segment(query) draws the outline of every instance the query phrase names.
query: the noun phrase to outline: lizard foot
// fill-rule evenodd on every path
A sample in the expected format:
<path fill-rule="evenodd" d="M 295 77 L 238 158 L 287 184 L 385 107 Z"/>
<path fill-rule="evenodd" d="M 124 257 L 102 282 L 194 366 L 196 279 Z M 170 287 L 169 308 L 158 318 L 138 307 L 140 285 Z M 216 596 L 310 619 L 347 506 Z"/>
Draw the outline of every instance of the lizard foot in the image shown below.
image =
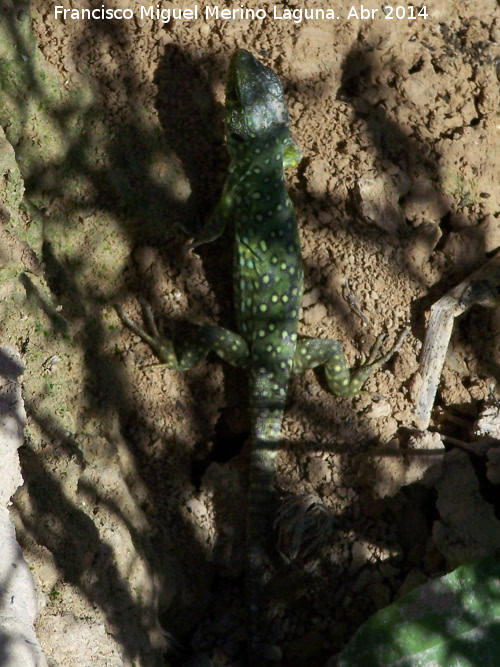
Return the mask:
<path fill-rule="evenodd" d="M 172 343 L 161 335 L 158 330 L 151 305 L 145 299 L 139 298 L 142 307 L 144 312 L 144 319 L 147 327 L 150 333 L 141 328 L 132 320 L 128 317 L 119 304 L 114 304 L 114 308 L 123 324 L 144 342 L 149 345 L 159 359 L 161 363 L 149 365 L 152 366 L 160 366 L 165 365 L 171 368 L 176 368 L 178 364 Z"/>

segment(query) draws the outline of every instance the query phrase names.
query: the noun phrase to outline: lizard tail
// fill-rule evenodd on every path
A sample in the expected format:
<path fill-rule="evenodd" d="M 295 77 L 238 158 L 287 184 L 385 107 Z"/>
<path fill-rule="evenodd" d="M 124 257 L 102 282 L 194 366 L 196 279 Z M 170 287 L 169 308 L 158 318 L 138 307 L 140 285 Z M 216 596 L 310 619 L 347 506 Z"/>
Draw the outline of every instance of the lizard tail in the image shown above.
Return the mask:
<path fill-rule="evenodd" d="M 275 461 L 280 440 L 281 426 L 283 418 L 283 406 L 274 405 L 271 409 L 268 404 L 265 409 L 261 406 L 255 410 L 255 429 L 252 441 L 250 468 L 250 481 L 247 527 L 246 578 L 245 582 L 247 603 L 249 611 L 249 664 L 262 666 L 262 633 L 264 617 L 263 608 L 263 599 L 266 550 L 274 491 Z"/>

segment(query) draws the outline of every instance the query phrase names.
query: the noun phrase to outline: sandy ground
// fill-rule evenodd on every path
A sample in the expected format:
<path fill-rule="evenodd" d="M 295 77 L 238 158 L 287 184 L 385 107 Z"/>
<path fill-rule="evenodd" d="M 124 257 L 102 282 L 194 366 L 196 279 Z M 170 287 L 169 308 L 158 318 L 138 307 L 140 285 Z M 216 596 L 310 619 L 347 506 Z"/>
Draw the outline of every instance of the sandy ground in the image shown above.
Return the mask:
<path fill-rule="evenodd" d="M 290 564 L 270 542 L 268 640 L 279 647 L 282 665 L 326 665 L 370 615 L 408 589 L 472 556 L 495 552 L 500 545 L 481 541 L 481 532 L 498 530 L 494 488 L 478 458 L 447 452 L 440 479 L 404 478 L 393 466 L 412 429 L 418 364 L 429 305 L 484 261 L 500 243 L 500 9 L 494 0 L 430 0 L 424 16 L 413 18 L 407 4 L 400 19 L 368 0 L 363 7 L 378 10 L 371 19 L 350 17 L 334 2 L 337 19 L 273 18 L 272 6 L 249 1 L 243 7 L 267 9 L 267 19 L 206 19 L 176 18 L 167 23 L 140 14 L 141 1 L 109 0 L 105 7 L 134 10 L 134 20 L 60 18 L 46 0 L 2 0 L 0 30 L 0 137 L 1 342 L 17 349 L 24 363 L 23 390 L 28 422 L 20 457 L 25 484 L 13 498 L 11 510 L 19 542 L 33 574 L 40 606 L 37 634 L 50 666 L 239 665 L 245 634 L 241 571 L 246 493 L 248 417 L 244 375 L 211 358 L 186 375 L 156 367 L 150 350 L 122 327 L 111 305 L 118 302 L 139 322 L 138 295 L 152 304 L 167 335 L 187 336 L 193 323 L 213 322 L 232 327 L 231 233 L 193 253 L 184 244 L 202 225 L 220 195 L 228 163 L 223 134 L 224 83 L 229 59 L 236 48 L 247 48 L 275 70 L 284 82 L 295 138 L 305 157 L 288 178 L 299 221 L 306 270 L 301 334 L 339 339 L 352 363 L 385 331 L 390 343 L 408 319 L 413 329 L 398 357 L 366 384 L 370 394 L 342 401 L 326 393 L 321 375 L 310 372 L 291 381 L 276 483 L 279 497 L 311 494 L 335 517 L 335 529 L 323 548 Z M 471 426 L 499 373 L 499 318 L 494 310 L 474 309 L 457 323 L 440 387 L 432 429 L 467 442 L 471 437 Z M 455 499 L 462 492 L 480 509 L 464 518 Z M 104 3 L 68 0 L 60 5 L 77 11 Z M 469 527 L 482 513 L 488 517 L 483 531 Z M 295 0 L 285 7 L 304 10 L 305 3 Z M 194 7 L 171 1 L 162 8 Z M 313 0 L 307 10 L 326 7 Z"/>

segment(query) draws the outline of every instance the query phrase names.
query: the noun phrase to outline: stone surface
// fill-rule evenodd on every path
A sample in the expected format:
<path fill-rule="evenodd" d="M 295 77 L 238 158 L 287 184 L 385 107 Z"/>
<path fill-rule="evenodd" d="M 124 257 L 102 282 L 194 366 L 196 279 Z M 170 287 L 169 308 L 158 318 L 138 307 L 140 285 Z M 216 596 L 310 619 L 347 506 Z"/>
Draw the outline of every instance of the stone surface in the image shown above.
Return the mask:
<path fill-rule="evenodd" d="M 21 394 L 20 380 L 23 370 L 23 366 L 16 352 L 10 348 L 4 347 L 0 349 L 0 555 L 0 663 L 2 667 L 46 667 L 46 662 L 37 639 L 33 626 L 37 613 L 37 600 L 32 576 L 17 542 L 14 527 L 9 518 L 8 506 L 11 496 L 23 482 L 21 475 L 17 450 L 23 443 L 23 435 L 26 417 Z"/>

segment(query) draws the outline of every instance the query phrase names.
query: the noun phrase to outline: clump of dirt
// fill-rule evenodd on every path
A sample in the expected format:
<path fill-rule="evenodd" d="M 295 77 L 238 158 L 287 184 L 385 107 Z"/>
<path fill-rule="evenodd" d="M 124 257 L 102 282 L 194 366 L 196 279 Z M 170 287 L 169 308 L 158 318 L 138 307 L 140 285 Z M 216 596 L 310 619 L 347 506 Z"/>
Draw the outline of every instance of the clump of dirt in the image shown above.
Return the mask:
<path fill-rule="evenodd" d="M 399 452 L 413 423 L 416 373 L 428 306 L 485 260 L 500 241 L 500 97 L 498 78 L 500 11 L 497 2 L 427 3 L 427 18 L 389 20 L 380 9 L 373 19 L 241 20 L 196 20 L 55 19 L 54 5 L 36 0 L 0 1 L 0 126 L 2 274 L 2 340 L 19 350 L 26 368 L 23 384 L 28 422 L 21 460 L 25 484 L 12 500 L 18 538 L 32 571 L 40 602 L 38 637 L 51 665 L 160 665 L 208 654 L 213 664 L 238 664 L 246 634 L 241 582 L 248 447 L 238 453 L 248 429 L 244 373 L 228 369 L 212 358 L 185 375 L 155 366 L 151 351 L 121 326 L 112 305 L 118 303 L 139 322 L 138 296 L 151 302 L 166 335 L 189 336 L 190 325 L 208 321 L 233 328 L 230 234 L 193 252 L 184 245 L 199 230 L 220 195 L 228 164 L 223 135 L 224 80 L 229 58 L 236 48 L 247 48 L 277 72 L 285 84 L 294 137 L 305 157 L 288 181 L 299 221 L 305 266 L 305 292 L 300 333 L 340 340 L 353 363 L 360 349 L 367 352 L 380 332 L 388 332 L 390 342 L 409 318 L 413 330 L 397 359 L 366 384 L 370 394 L 344 401 L 327 394 L 313 372 L 292 379 L 276 481 L 280 494 L 310 495 L 336 519 L 332 540 L 298 566 L 281 560 L 271 546 L 269 642 L 279 647 L 282 664 L 324 665 L 369 615 L 410 587 L 440 573 L 455 559 L 450 533 L 443 537 L 443 525 L 451 525 L 448 485 L 424 487 L 417 475 L 408 486 L 383 495 L 360 472 L 360 454 L 381 453 L 390 442 Z M 497 314 L 474 309 L 458 323 L 441 383 L 434 426 L 457 441 L 466 438 L 499 366 Z M 476 492 L 473 476 L 484 489 L 485 472 L 474 462 L 463 470 L 476 501 L 485 503 L 492 522 L 492 497 Z M 142 2 L 111 0 L 106 7 L 138 10 Z M 72 0 L 71 9 L 99 8 L 102 3 Z M 459 456 L 448 464 L 460 486 Z"/>

